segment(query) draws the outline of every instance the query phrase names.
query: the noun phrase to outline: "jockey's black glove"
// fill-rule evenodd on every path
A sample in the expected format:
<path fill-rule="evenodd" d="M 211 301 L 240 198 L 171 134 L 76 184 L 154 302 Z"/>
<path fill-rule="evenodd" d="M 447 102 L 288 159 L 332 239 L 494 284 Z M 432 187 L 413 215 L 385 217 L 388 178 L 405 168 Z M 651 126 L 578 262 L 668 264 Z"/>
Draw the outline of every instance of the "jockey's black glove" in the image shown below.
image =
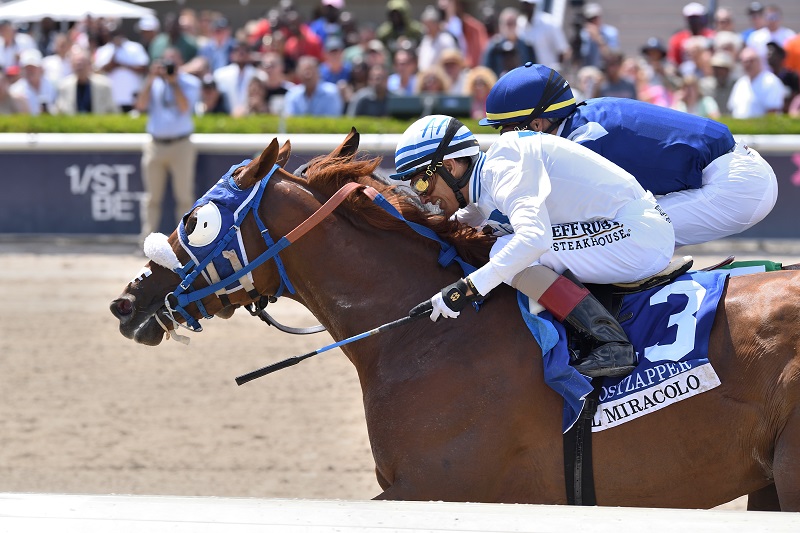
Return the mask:
<path fill-rule="evenodd" d="M 429 300 L 418 305 L 410 311 L 410 316 L 414 316 L 430 309 L 432 309 L 430 317 L 432 321 L 436 322 L 440 316 L 447 318 L 454 318 L 458 317 L 460 313 L 469 303 L 483 299 L 485 297 L 478 293 L 467 277 L 447 286 Z M 471 290 L 471 295 L 467 295 Z"/>

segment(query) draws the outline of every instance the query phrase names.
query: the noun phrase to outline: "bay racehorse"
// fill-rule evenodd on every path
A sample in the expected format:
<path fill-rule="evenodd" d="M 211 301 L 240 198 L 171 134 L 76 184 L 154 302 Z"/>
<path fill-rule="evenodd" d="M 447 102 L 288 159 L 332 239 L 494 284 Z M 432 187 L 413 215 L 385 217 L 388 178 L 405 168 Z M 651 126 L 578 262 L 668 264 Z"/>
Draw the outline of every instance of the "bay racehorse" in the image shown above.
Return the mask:
<path fill-rule="evenodd" d="M 544 384 L 540 349 L 523 323 L 513 289 L 502 286 L 477 313 L 468 309 L 457 319 L 433 323 L 427 318 L 342 347 L 357 371 L 362 388 L 367 427 L 383 499 L 566 504 L 561 427 L 562 398 Z M 748 509 L 800 511 L 800 273 L 793 270 L 731 278 L 719 306 L 710 339 L 709 358 L 722 383 L 717 388 L 593 436 L 594 478 L 598 505 L 709 508 L 749 493 Z M 271 259 L 253 269 L 251 290 L 237 290 L 221 298 L 211 292 L 201 300 L 206 315 L 225 315 L 265 294 L 288 293 L 280 275 L 281 270 L 296 292 L 286 295 L 305 305 L 338 341 L 391 321 L 463 275 L 459 267 L 437 265 L 438 244 L 419 235 L 375 205 L 361 186 L 306 234 L 280 251 L 281 268 Z M 264 177 L 273 170 L 254 211 L 244 218 L 239 232 L 250 259 L 267 251 L 259 220 L 278 243 L 308 218 L 343 185 L 354 181 L 378 189 L 409 219 L 423 223 L 454 244 L 466 260 L 486 261 L 491 238 L 420 210 L 405 195 L 371 177 L 380 160 L 356 158 L 359 136 L 354 129 L 336 150 L 311 162 L 302 178 L 283 170 L 291 148 L 274 140 L 257 159 L 234 170 L 231 178 L 242 191 L 261 185 Z M 157 345 L 184 317 L 174 311 L 179 275 L 153 260 L 110 306 L 124 336 L 149 345 Z M 184 266 L 190 260 L 175 231 L 164 244 Z M 198 225 L 198 207 L 182 221 L 184 233 L 192 235 Z M 190 324 L 201 317 L 201 310 L 193 302 L 184 307 Z M 200 275 L 191 289 L 203 288 L 210 280 Z"/>

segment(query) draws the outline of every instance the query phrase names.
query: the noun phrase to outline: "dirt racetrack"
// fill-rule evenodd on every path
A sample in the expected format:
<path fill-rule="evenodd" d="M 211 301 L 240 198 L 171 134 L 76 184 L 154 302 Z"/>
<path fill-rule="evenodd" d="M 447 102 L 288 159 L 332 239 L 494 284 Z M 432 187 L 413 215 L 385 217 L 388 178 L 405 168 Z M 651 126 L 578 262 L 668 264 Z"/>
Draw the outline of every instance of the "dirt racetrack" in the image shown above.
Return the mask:
<path fill-rule="evenodd" d="M 204 332 L 192 335 L 190 347 L 169 341 L 156 348 L 140 346 L 121 336 L 107 307 L 146 261 L 132 253 L 132 246 L 43 241 L 31 244 L 0 242 L 0 467 L 0 492 L 96 493 L 350 499 L 369 499 L 381 492 L 374 476 L 357 375 L 348 360 L 337 349 L 239 388 L 232 378 L 283 358 L 311 351 L 332 341 L 326 333 L 302 337 L 286 335 L 239 311 L 232 319 L 207 321 Z M 293 326 L 314 324 L 314 319 L 302 306 L 283 300 L 271 308 L 278 319 Z M 789 263 L 800 261 L 797 251 L 768 253 L 762 249 L 755 255 Z M 695 253 L 697 267 L 712 264 L 722 253 L 704 257 Z M 742 498 L 724 507 L 744 509 Z"/>

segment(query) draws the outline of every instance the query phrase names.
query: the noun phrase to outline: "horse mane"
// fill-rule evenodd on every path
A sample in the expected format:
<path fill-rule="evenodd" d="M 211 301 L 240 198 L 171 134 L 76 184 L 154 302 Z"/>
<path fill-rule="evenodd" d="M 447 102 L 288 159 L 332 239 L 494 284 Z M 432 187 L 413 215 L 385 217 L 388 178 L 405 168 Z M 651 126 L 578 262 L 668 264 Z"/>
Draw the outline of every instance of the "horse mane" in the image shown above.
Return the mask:
<path fill-rule="evenodd" d="M 308 185 L 323 196 L 329 198 L 347 183 L 354 182 L 373 187 L 387 199 L 408 220 L 425 226 L 431 229 L 445 241 L 455 246 L 461 258 L 476 266 L 484 265 L 488 260 L 489 251 L 496 238 L 467 225 L 451 220 L 440 214 L 426 211 L 415 195 L 403 191 L 402 187 L 379 180 L 376 173 L 382 157 L 359 159 L 354 156 L 346 157 L 326 155 L 313 159 L 308 165 L 305 172 Z M 434 242 L 413 232 L 404 222 L 395 218 L 363 194 L 352 194 L 340 205 L 375 228 L 392 231 L 405 232 L 428 242 Z"/>

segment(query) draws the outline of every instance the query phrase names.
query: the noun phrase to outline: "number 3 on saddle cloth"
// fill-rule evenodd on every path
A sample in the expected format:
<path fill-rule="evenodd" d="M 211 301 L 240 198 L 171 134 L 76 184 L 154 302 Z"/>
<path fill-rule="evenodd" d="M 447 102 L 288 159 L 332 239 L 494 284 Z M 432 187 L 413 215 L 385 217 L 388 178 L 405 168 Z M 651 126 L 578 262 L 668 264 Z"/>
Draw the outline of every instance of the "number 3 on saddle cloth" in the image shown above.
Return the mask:
<path fill-rule="evenodd" d="M 728 273 L 690 271 L 665 285 L 623 296 L 618 315 L 622 326 L 636 350 L 639 363 L 633 373 L 624 377 L 602 378 L 598 407 L 592 425 L 592 432 L 601 431 L 624 423 L 719 386 L 721 382 L 708 360 L 708 342 L 718 303 L 722 295 Z M 525 322 L 542 348 L 545 380 L 549 386 L 564 397 L 563 432 L 568 431 L 576 421 L 593 386 L 590 379 L 582 375 L 569 364 L 570 359 L 565 328 L 546 311 L 536 315 L 530 312 L 527 296 L 518 292 L 518 301 Z"/>

